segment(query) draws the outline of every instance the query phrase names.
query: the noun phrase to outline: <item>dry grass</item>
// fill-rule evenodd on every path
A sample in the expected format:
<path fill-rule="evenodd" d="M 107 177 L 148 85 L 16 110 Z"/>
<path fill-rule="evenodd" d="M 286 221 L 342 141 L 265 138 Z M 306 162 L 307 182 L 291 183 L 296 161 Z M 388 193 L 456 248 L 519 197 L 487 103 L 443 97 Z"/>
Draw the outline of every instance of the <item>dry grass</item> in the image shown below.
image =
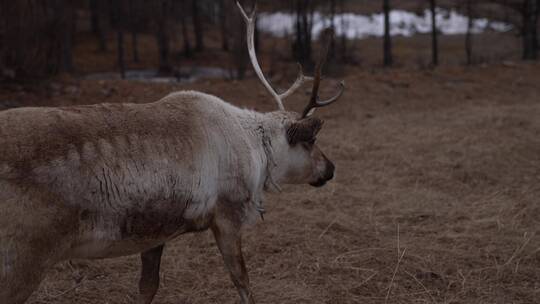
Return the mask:
<path fill-rule="evenodd" d="M 416 284 L 406 273 L 412 273 L 427 288 L 416 286 L 418 291 L 432 290 L 436 302 L 483 302 L 487 303 L 534 302 L 534 284 L 538 267 L 533 257 L 538 246 L 531 243 L 538 223 L 536 200 L 539 193 L 538 180 L 538 123 L 534 122 L 539 109 L 533 92 L 537 89 L 533 84 L 527 89 L 517 89 L 512 77 L 527 77 L 527 71 L 492 68 L 489 75 L 476 71 L 462 73 L 450 71 L 417 77 L 419 75 L 394 75 L 394 80 L 409 77 L 410 89 L 394 88 L 376 98 L 384 104 L 388 107 L 379 114 L 377 108 L 368 111 L 375 117 L 342 137 L 350 143 L 351 153 L 344 153 L 343 157 L 354 155 L 345 167 L 362 172 L 349 174 L 346 179 L 359 178 L 347 186 L 357 188 L 354 192 L 365 196 L 365 201 L 372 202 L 370 219 L 375 235 L 384 235 L 388 239 L 398 222 L 402 228 L 402 242 L 407 249 L 407 254 L 402 262 L 405 288 L 401 294 L 411 293 Z M 524 260 L 518 262 L 513 259 L 520 254 L 529 249 L 529 263 Z M 430 297 L 412 297 L 402 302 L 433 301 Z M 385 266 L 395 265 L 395 255 L 386 250 L 391 260 L 385 259 Z M 389 279 L 391 275 L 387 273 L 378 278 Z M 519 87 L 528 87 L 523 81 Z M 461 289 L 454 289 L 459 282 Z M 348 113 L 359 112 L 352 109 Z"/>
<path fill-rule="evenodd" d="M 444 67 L 434 71 L 403 69 L 366 71 L 355 67 L 346 71 L 348 91 L 339 104 L 318 113 L 326 122 L 318 143 L 336 163 L 338 170 L 336 180 L 324 188 L 285 187 L 284 194 L 267 196 L 265 220 L 246 231 L 244 248 L 257 303 L 536 303 L 540 295 L 540 239 L 537 232 L 540 225 L 540 102 L 540 67 L 536 64 L 513 64 L 470 68 Z M 0 97 L 24 104 L 73 104 L 107 102 L 146 102 L 155 100 L 174 90 L 189 88 L 214 93 L 233 103 L 265 111 L 275 108 L 254 78 L 241 82 L 208 81 L 187 85 L 156 85 L 119 81 L 110 82 L 65 80 L 60 87 L 48 92 L 0 92 Z M 181 236 L 166 247 L 162 269 L 162 285 L 154 303 L 237 303 L 237 297 L 210 234 L 206 233 Z M 52 269 L 29 303 L 132 303 L 135 296 L 140 262 L 134 256 L 117 259 L 63 263 Z M 289 104 L 289 108 L 300 109 L 306 98 L 299 93 Z"/>

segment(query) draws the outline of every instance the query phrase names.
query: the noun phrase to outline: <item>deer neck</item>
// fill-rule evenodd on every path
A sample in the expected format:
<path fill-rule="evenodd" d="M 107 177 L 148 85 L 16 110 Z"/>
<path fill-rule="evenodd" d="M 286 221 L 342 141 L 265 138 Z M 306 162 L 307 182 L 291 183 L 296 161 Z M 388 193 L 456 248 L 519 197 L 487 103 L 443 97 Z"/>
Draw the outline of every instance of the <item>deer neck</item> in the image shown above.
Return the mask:
<path fill-rule="evenodd" d="M 275 131 L 274 131 L 276 123 L 272 117 L 268 115 L 252 111 L 246 111 L 247 115 L 243 118 L 241 124 L 248 135 L 249 133 L 251 147 L 253 154 L 258 156 L 260 172 L 259 172 L 262 190 L 281 190 L 272 175 L 273 168 L 277 166 L 274 150 L 276 148 L 274 143 Z"/>
<path fill-rule="evenodd" d="M 271 124 L 269 124 L 268 119 L 265 114 L 260 113 L 248 110 L 242 110 L 237 117 L 246 137 L 246 141 L 249 151 L 248 161 L 252 164 L 249 165 L 250 171 L 245 182 L 249 185 L 250 191 L 250 203 L 245 206 L 248 216 L 248 222 L 253 223 L 256 218 L 262 217 L 265 211 L 263 206 L 264 192 L 267 190 L 272 190 L 280 187 L 274 185 L 271 173 L 275 162 L 273 158 Z"/>

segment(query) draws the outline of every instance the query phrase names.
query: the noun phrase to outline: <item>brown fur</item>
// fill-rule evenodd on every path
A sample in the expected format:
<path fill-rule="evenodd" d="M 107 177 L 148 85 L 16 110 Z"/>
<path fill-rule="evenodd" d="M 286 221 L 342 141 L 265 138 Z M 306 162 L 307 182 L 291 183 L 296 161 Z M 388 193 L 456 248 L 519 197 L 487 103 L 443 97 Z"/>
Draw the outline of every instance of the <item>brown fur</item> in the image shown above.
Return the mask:
<path fill-rule="evenodd" d="M 313 117 L 309 117 L 295 122 L 291 124 L 287 131 L 288 142 L 292 145 L 294 145 L 300 142 L 307 142 L 314 141 L 316 136 L 322 127 L 323 121 L 317 118 Z"/>

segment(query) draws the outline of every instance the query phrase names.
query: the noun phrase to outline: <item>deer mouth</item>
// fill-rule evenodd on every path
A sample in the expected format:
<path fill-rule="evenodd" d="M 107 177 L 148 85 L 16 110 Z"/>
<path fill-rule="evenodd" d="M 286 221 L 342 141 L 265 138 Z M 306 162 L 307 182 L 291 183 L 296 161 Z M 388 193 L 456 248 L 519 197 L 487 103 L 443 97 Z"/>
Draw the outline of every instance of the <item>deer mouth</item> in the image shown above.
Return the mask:
<path fill-rule="evenodd" d="M 329 161 L 327 161 L 327 167 L 323 176 L 318 179 L 317 181 L 310 183 L 311 186 L 316 187 L 320 187 L 324 186 L 327 182 L 333 179 L 334 177 L 335 166 Z"/>
<path fill-rule="evenodd" d="M 327 180 L 325 179 L 320 179 L 315 182 L 309 184 L 311 185 L 311 186 L 319 188 L 320 187 L 324 186 L 327 182 Z"/>

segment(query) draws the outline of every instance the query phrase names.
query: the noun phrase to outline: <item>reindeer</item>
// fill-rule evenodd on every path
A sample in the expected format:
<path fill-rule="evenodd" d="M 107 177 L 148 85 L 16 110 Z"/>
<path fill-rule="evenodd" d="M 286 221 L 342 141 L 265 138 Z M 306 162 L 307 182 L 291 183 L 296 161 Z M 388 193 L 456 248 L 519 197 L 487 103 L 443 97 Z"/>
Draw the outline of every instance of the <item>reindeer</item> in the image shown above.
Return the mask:
<path fill-rule="evenodd" d="M 253 41 L 256 5 L 249 17 L 237 2 L 247 26 L 248 46 L 251 61 L 258 77 L 277 102 L 278 112 L 261 113 L 236 107 L 214 96 L 192 91 L 175 92 L 151 104 L 105 104 L 86 106 L 46 108 L 19 108 L 0 112 L 0 304 L 23 303 L 39 285 L 45 271 L 56 263 L 64 260 L 107 258 L 141 253 L 142 269 L 140 278 L 138 303 L 150 304 L 158 289 L 160 261 L 165 243 L 184 233 L 211 229 L 243 304 L 254 303 L 241 248 L 241 230 L 265 211 L 262 205 L 263 192 L 287 184 L 307 183 L 319 187 L 334 177 L 334 166 L 315 144 L 316 136 L 322 126 L 322 120 L 311 116 L 315 108 L 326 106 L 336 101 L 344 91 L 343 82 L 337 95 L 325 101 L 319 100 L 318 94 L 327 46 L 323 51 L 313 78 L 304 76 L 301 69 L 298 78 L 289 90 L 279 95 L 266 80 L 258 63 Z M 285 111 L 282 100 L 296 91 L 305 81 L 313 81 L 312 96 L 302 114 Z"/>

